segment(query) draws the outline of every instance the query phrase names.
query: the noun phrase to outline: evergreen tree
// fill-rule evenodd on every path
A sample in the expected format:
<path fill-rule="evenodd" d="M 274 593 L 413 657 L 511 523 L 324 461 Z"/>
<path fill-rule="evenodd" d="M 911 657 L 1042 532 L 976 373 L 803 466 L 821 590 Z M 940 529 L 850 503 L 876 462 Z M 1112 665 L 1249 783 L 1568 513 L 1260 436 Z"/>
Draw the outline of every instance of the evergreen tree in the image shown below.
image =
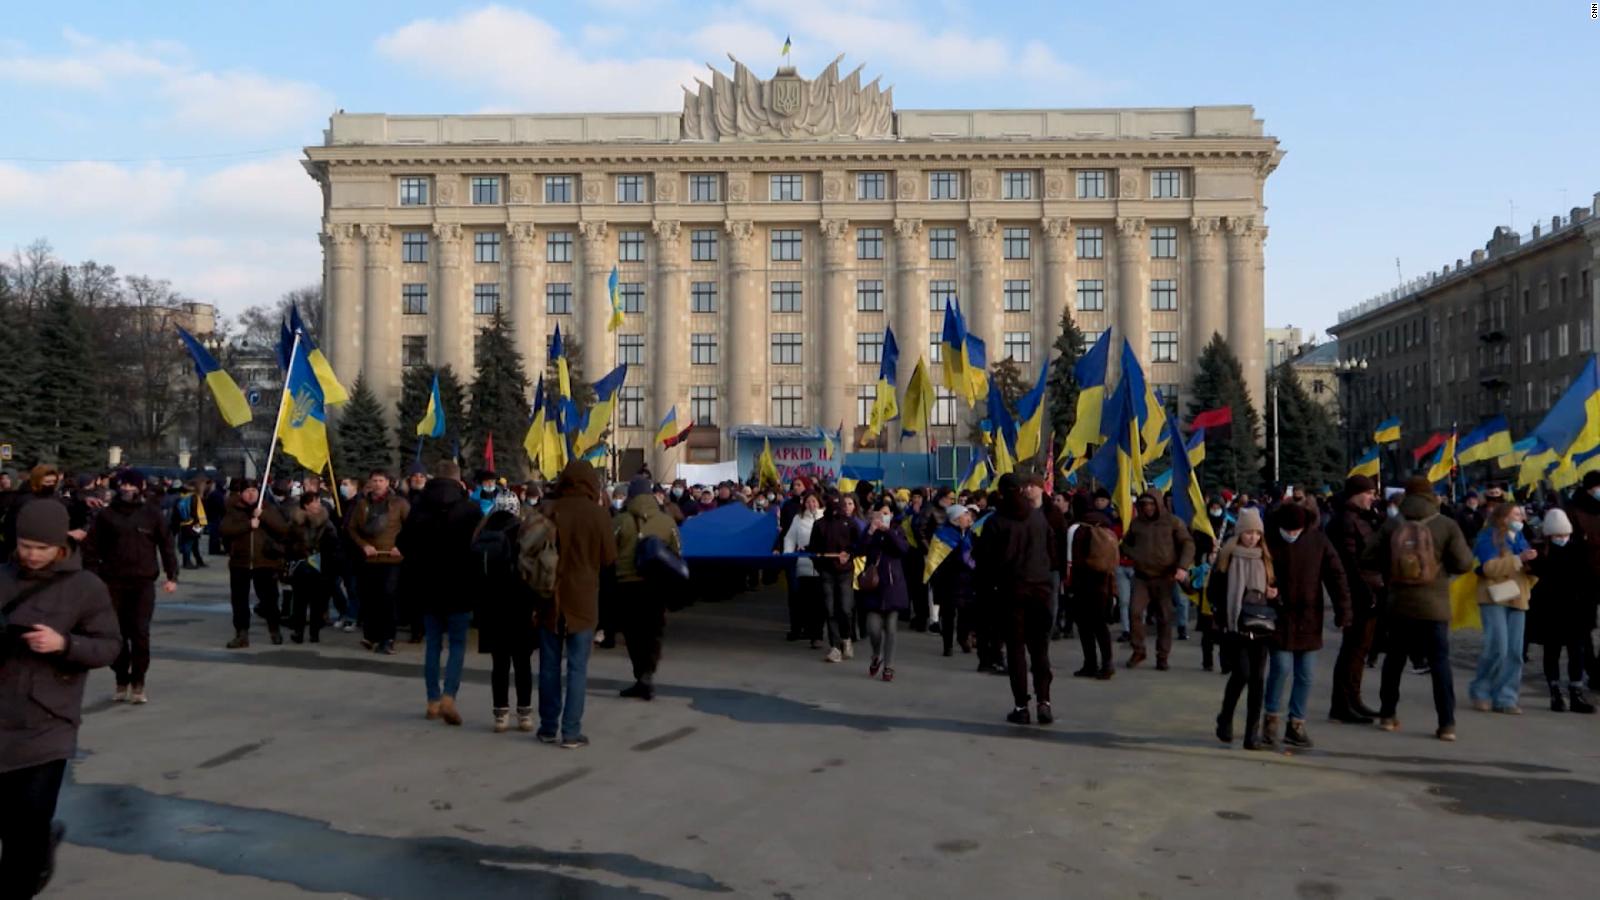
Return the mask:
<path fill-rule="evenodd" d="M 497 308 L 490 322 L 479 334 L 476 350 L 477 371 L 470 388 L 470 406 L 467 422 L 467 456 L 474 466 L 486 467 L 483 452 L 487 435 L 494 434 L 496 442 L 496 465 L 498 473 L 519 481 L 524 480 L 527 470 L 527 456 L 520 446 L 528 424 L 528 382 L 522 359 L 514 344 L 508 322 Z"/>
<path fill-rule="evenodd" d="M 364 374 L 359 375 L 352 389 L 350 402 L 341 409 L 336 428 L 336 439 L 333 448 L 337 476 L 364 479 L 373 470 L 379 468 L 391 471 L 394 464 L 394 448 L 381 406 L 366 381 Z"/>
<path fill-rule="evenodd" d="M 106 466 L 106 413 L 93 377 L 95 370 L 90 345 L 90 335 L 66 274 L 63 270 L 46 299 L 37 321 L 38 367 L 29 375 L 38 410 L 38 434 L 43 456 L 52 456 L 59 465 L 68 470 L 91 470 Z"/>
<path fill-rule="evenodd" d="M 1206 461 L 1196 468 L 1202 489 L 1209 495 L 1223 488 L 1239 491 L 1253 491 L 1259 474 L 1259 450 L 1256 443 L 1260 434 L 1260 418 L 1250 399 L 1238 359 L 1229 346 L 1219 335 L 1214 335 L 1198 360 L 1189 409 L 1190 418 L 1202 411 L 1226 406 L 1232 409 L 1231 436 L 1208 430 L 1206 441 Z"/>
<path fill-rule="evenodd" d="M 1020 367 L 1012 358 L 1008 357 L 990 368 L 988 378 L 996 385 L 1008 411 L 1015 421 L 1017 418 L 1017 402 L 1033 385 L 1023 373 Z M 974 445 L 982 445 L 983 433 L 979 426 L 982 420 L 987 420 L 987 395 L 980 397 L 975 408 L 981 417 L 980 423 L 973 424 L 970 434 L 970 439 Z"/>
<path fill-rule="evenodd" d="M 415 428 L 426 412 L 435 371 L 439 377 L 440 394 L 445 410 L 445 432 L 440 438 L 421 438 L 421 461 L 431 468 L 436 461 L 454 459 L 466 423 L 464 412 L 464 390 L 452 367 L 448 365 L 438 368 L 425 365 L 408 369 L 403 376 L 401 397 L 397 408 L 396 444 L 400 452 L 402 469 L 410 465 L 417 453 L 418 439 Z"/>
<path fill-rule="evenodd" d="M 1048 378 L 1047 418 L 1048 430 L 1055 435 L 1055 446 L 1059 448 L 1075 422 L 1079 389 L 1073 369 L 1085 350 L 1085 337 L 1074 321 L 1070 307 L 1063 310 L 1060 325 L 1060 333 L 1051 347 L 1055 355 Z"/>
<path fill-rule="evenodd" d="M 1331 415 L 1306 392 L 1293 368 L 1285 363 L 1271 374 L 1268 384 L 1269 397 L 1276 391 L 1276 413 L 1269 399 L 1264 417 L 1265 451 L 1263 455 L 1263 479 L 1270 484 L 1304 486 L 1313 490 L 1336 485 L 1343 479 L 1342 456 L 1336 425 Z M 1274 469 L 1274 440 L 1277 448 L 1277 470 Z"/>
<path fill-rule="evenodd" d="M 39 413 L 36 395 L 36 375 L 38 364 L 35 332 L 19 300 L 10 292 L 9 279 L 0 276 L 0 361 L 0 399 L 0 442 L 12 445 L 12 458 L 7 464 L 27 469 L 40 459 Z"/>

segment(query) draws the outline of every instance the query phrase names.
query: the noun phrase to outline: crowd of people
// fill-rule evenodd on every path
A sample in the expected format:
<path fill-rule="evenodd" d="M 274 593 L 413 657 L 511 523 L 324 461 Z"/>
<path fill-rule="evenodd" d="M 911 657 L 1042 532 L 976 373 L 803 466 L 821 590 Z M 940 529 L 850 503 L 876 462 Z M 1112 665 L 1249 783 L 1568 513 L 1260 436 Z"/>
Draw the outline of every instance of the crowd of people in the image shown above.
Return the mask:
<path fill-rule="evenodd" d="M 1485 640 L 1467 693 L 1474 709 L 1517 716 L 1529 644 L 1541 645 L 1552 711 L 1595 712 L 1584 685 L 1598 677 L 1592 640 L 1600 564 L 1600 472 L 1585 475 L 1581 490 L 1556 505 L 1521 504 L 1498 485 L 1450 504 L 1422 477 L 1385 492 L 1359 474 L 1322 498 L 1299 489 L 1264 499 L 1223 490 L 1209 500 L 1205 527 L 1178 519 L 1161 493 L 1140 493 L 1125 522 L 1106 488 L 1058 490 L 1043 476 L 1002 475 L 991 490 L 856 487 L 848 492 L 804 477 L 782 486 L 657 484 L 647 471 L 609 488 L 589 462 L 572 461 L 554 483 L 509 485 L 491 470 L 466 481 L 458 463 L 413 464 L 397 484 L 384 469 L 328 487 L 319 476 L 151 481 L 135 469 L 70 478 L 47 464 L 0 479 L 0 618 L 6 629 L 0 660 L 0 886 L 23 897 L 47 880 L 61 826 L 51 823 L 66 760 L 72 754 L 87 671 L 111 666 L 117 702 L 145 705 L 155 591 L 175 592 L 182 573 L 226 556 L 232 614 L 231 650 L 249 648 L 254 619 L 263 620 L 271 644 L 321 642 L 324 630 L 359 631 L 362 649 L 389 656 L 402 638 L 422 645 L 426 719 L 462 725 L 458 699 L 470 630 L 491 658 L 491 728 L 535 732 L 539 741 L 580 749 L 590 653 L 625 642 L 635 680 L 622 697 L 652 700 L 669 609 L 696 595 L 714 599 L 782 576 L 788 599 L 787 641 L 808 641 L 829 665 L 852 661 L 865 638 L 869 677 L 894 682 L 900 628 L 938 636 L 944 657 L 974 653 L 978 671 L 1009 676 L 1009 723 L 1051 725 L 1052 644 L 1076 635 L 1083 660 L 1072 676 L 1101 682 L 1116 676 L 1115 645 L 1127 644 L 1123 666 L 1170 670 L 1176 645 L 1198 631 L 1202 669 L 1227 674 L 1215 736 L 1231 745 L 1240 697 L 1245 698 L 1244 748 L 1312 748 L 1307 724 L 1329 608 L 1341 639 L 1332 677 L 1329 719 L 1398 731 L 1400 683 L 1407 667 L 1431 677 L 1438 739 L 1457 738 L 1449 639 L 1465 574 Z M 775 520 L 774 558 L 687 568 L 678 527 L 691 518 L 734 503 Z M 1364 702 L 1363 680 L 1382 657 L 1377 708 Z"/>

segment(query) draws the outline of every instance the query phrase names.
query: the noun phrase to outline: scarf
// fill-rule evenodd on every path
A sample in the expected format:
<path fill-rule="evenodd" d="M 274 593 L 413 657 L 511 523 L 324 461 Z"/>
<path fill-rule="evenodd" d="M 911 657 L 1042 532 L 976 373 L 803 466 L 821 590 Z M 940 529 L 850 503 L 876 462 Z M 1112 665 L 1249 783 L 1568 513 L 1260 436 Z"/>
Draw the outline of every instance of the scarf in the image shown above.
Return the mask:
<path fill-rule="evenodd" d="M 1269 565 L 1262 546 L 1247 548 L 1231 540 L 1221 553 L 1218 569 L 1228 573 L 1225 630 L 1236 631 L 1245 591 L 1251 589 L 1261 591 L 1264 595 L 1269 583 Z"/>

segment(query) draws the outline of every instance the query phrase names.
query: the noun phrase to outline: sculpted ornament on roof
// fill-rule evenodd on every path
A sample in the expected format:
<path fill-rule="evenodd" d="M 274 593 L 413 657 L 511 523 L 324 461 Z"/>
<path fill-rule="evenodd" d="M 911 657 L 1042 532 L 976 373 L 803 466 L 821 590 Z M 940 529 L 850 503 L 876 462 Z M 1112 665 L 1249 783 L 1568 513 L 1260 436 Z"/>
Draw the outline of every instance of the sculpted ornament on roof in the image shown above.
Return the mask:
<path fill-rule="evenodd" d="M 731 79 L 711 65 L 712 83 L 697 79 L 698 91 L 683 90 L 682 139 L 703 141 L 797 139 L 893 139 L 892 88 L 880 89 L 877 78 L 863 87 L 860 81 L 861 66 L 843 78 L 839 76 L 840 55 L 815 80 L 805 80 L 791 67 L 780 67 L 772 80 L 762 80 L 730 54 L 735 68 Z"/>

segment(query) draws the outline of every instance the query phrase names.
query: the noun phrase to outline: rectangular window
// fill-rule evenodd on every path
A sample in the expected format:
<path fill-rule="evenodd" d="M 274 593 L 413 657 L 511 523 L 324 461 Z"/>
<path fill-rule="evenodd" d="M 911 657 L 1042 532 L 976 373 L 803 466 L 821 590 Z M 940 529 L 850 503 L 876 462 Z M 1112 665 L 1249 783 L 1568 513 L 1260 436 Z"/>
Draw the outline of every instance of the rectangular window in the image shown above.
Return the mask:
<path fill-rule="evenodd" d="M 407 335 L 402 337 L 401 356 L 401 363 L 403 368 L 413 368 L 427 365 L 427 335 Z"/>
<path fill-rule="evenodd" d="M 800 261 L 802 257 L 803 240 L 801 231 L 797 229 L 774 229 L 770 234 L 770 258 L 774 261 Z"/>
<path fill-rule="evenodd" d="M 574 196 L 575 176 L 569 175 L 545 176 L 545 203 L 574 203 Z"/>
<path fill-rule="evenodd" d="M 617 177 L 616 187 L 618 204 L 635 204 L 645 202 L 645 175 L 622 175 Z"/>
<path fill-rule="evenodd" d="M 644 283 L 619 283 L 618 291 L 622 309 L 625 314 L 642 314 L 644 310 L 644 300 L 645 290 Z"/>
<path fill-rule="evenodd" d="M 546 283 L 546 313 L 550 315 L 570 315 L 572 311 L 572 299 L 573 293 L 571 283 Z"/>
<path fill-rule="evenodd" d="M 429 179 L 425 177 L 401 177 L 399 181 L 399 200 L 401 206 L 424 206 L 429 204 Z"/>
<path fill-rule="evenodd" d="M 883 172 L 863 172 L 857 174 L 857 199 L 865 201 L 886 199 L 887 174 Z"/>
<path fill-rule="evenodd" d="M 802 309 L 802 287 L 800 281 L 775 281 L 770 284 L 771 302 L 771 311 L 777 313 L 799 313 Z"/>
<path fill-rule="evenodd" d="M 1076 195 L 1078 199 L 1105 199 L 1107 195 L 1107 172 L 1103 170 L 1081 170 L 1076 172 Z"/>
<path fill-rule="evenodd" d="M 1178 340 L 1177 332 L 1165 331 L 1151 332 L 1151 362 L 1177 362 Z"/>
<path fill-rule="evenodd" d="M 1003 230 L 1003 254 L 1005 259 L 1012 260 L 1026 260 L 1031 258 L 1031 229 L 1023 227 L 1014 228 L 1008 227 Z"/>
<path fill-rule="evenodd" d="M 1580 353 L 1591 351 L 1593 343 L 1592 321 L 1585 319 L 1579 321 L 1579 345 L 1578 349 Z"/>
<path fill-rule="evenodd" d="M 693 333 L 691 337 L 691 365 L 717 365 L 719 361 L 718 340 L 717 333 Z"/>
<path fill-rule="evenodd" d="M 640 334 L 619 334 L 617 340 L 617 355 L 619 364 L 627 364 L 631 366 L 642 366 L 644 362 L 644 336 Z"/>
<path fill-rule="evenodd" d="M 642 262 L 645 258 L 645 241 L 644 232 L 640 230 L 627 230 L 618 232 L 618 262 Z"/>
<path fill-rule="evenodd" d="M 1157 226 L 1150 229 L 1150 253 L 1152 259 L 1177 259 L 1177 229 L 1173 226 Z"/>
<path fill-rule="evenodd" d="M 884 233 L 882 228 L 874 227 L 863 227 L 857 229 L 857 251 L 859 260 L 882 260 L 884 256 Z"/>
<path fill-rule="evenodd" d="M 930 332 L 929 341 L 929 360 L 931 364 L 937 365 L 942 363 L 943 336 L 942 330 Z"/>
<path fill-rule="evenodd" d="M 803 176 L 798 174 L 780 174 L 770 176 L 770 200 L 775 201 L 795 202 L 804 200 L 804 185 Z"/>
<path fill-rule="evenodd" d="M 1075 239 L 1077 257 L 1082 260 L 1103 258 L 1103 228 L 1096 226 L 1077 228 Z"/>
<path fill-rule="evenodd" d="M 776 385 L 772 388 L 771 403 L 772 414 L 771 424 L 778 426 L 800 426 L 802 422 L 803 388 L 797 385 Z"/>
<path fill-rule="evenodd" d="M 620 427 L 641 427 L 644 423 L 644 388 L 640 386 L 622 386 L 619 391 L 618 400 L 618 418 Z"/>
<path fill-rule="evenodd" d="M 881 364 L 884 336 L 882 332 L 876 333 L 858 333 L 856 338 L 857 344 L 857 364 Z"/>
<path fill-rule="evenodd" d="M 884 284 L 882 280 L 869 280 L 865 279 L 857 281 L 857 312 L 882 312 L 884 308 Z"/>
<path fill-rule="evenodd" d="M 1568 324 L 1564 323 L 1558 326 L 1557 337 L 1557 346 L 1558 356 L 1566 356 L 1569 352 L 1569 328 Z"/>
<path fill-rule="evenodd" d="M 718 249 L 719 237 L 716 229 L 696 229 L 691 231 L 691 261 L 700 262 L 716 261 L 718 257 Z"/>
<path fill-rule="evenodd" d="M 474 232 L 474 263 L 497 263 L 501 261 L 501 234 L 497 232 Z"/>
<path fill-rule="evenodd" d="M 1547 361 L 1550 357 L 1550 350 L 1551 346 L 1550 335 L 1550 331 L 1547 329 L 1540 333 L 1539 356 L 1539 361 Z"/>
<path fill-rule="evenodd" d="M 935 398 L 930 414 L 930 426 L 953 426 L 956 422 L 956 394 L 950 389 L 940 386 L 935 386 Z"/>
<path fill-rule="evenodd" d="M 1077 281 L 1077 310 L 1082 311 L 1104 311 L 1104 281 L 1100 279 L 1082 279 Z"/>
<path fill-rule="evenodd" d="M 929 284 L 930 300 L 930 310 L 937 313 L 944 313 L 947 308 L 956 302 L 957 294 L 956 282 L 952 280 L 931 280 Z"/>
<path fill-rule="evenodd" d="M 1151 177 L 1151 197 L 1155 199 L 1173 199 L 1182 197 L 1182 179 L 1180 170 L 1155 170 Z"/>
<path fill-rule="evenodd" d="M 719 202 L 720 196 L 720 180 L 717 174 L 690 174 L 689 179 L 689 198 L 692 203 L 712 203 Z"/>
<path fill-rule="evenodd" d="M 402 263 L 428 263 L 428 233 L 423 231 L 404 231 L 402 235 Z"/>
<path fill-rule="evenodd" d="M 1168 383 L 1156 385 L 1156 392 L 1167 412 L 1171 416 L 1176 414 L 1180 388 L 1178 384 Z M 1317 394 L 1322 393 L 1323 383 L 1317 380 L 1311 385 L 1312 393 Z"/>
<path fill-rule="evenodd" d="M 1005 356 L 1020 364 L 1031 363 L 1031 352 L 1032 336 L 1031 332 L 1005 332 L 1003 340 L 1003 351 Z"/>
<path fill-rule="evenodd" d="M 1534 411 L 1534 386 L 1532 382 L 1525 382 L 1524 389 L 1524 411 Z"/>
<path fill-rule="evenodd" d="M 771 363 L 775 365 L 800 365 L 802 354 L 801 333 L 776 332 L 771 335 Z"/>
<path fill-rule="evenodd" d="M 713 386 L 691 386 L 690 391 L 690 411 L 692 424 L 698 426 L 715 426 L 717 415 L 717 388 Z"/>
<path fill-rule="evenodd" d="M 856 389 L 857 401 L 857 422 L 864 424 L 870 421 L 872 409 L 876 402 L 876 385 L 858 385 Z"/>
<path fill-rule="evenodd" d="M 1156 311 L 1177 311 L 1177 281 L 1172 279 L 1153 279 L 1150 284 L 1151 310 Z"/>
<path fill-rule="evenodd" d="M 1003 309 L 1007 312 L 1026 312 L 1031 310 L 1031 281 L 1027 279 L 1008 279 L 1003 282 Z"/>
<path fill-rule="evenodd" d="M 1568 299 L 1568 279 L 1566 275 L 1562 275 L 1559 279 L 1559 285 L 1558 302 L 1562 304 L 1566 303 Z"/>
<path fill-rule="evenodd" d="M 700 281 L 691 283 L 691 313 L 712 314 L 717 313 L 718 283 L 713 281 Z"/>
<path fill-rule="evenodd" d="M 500 309 L 500 284 L 496 282 L 476 283 L 474 287 L 474 315 L 492 315 Z"/>
<path fill-rule="evenodd" d="M 553 231 L 547 233 L 546 245 L 547 253 L 546 252 L 547 262 L 568 263 L 572 262 L 573 238 L 572 232 L 566 231 Z"/>
<path fill-rule="evenodd" d="M 1542 310 L 1547 309 L 1550 305 L 1550 285 L 1546 282 L 1539 285 L 1539 295 L 1538 308 Z"/>
<path fill-rule="evenodd" d="M 1033 193 L 1034 180 L 1032 171 L 1006 171 L 1001 173 L 1001 198 L 1007 200 L 1028 200 L 1033 199 Z"/>
<path fill-rule="evenodd" d="M 929 255 L 931 260 L 956 260 L 957 244 L 956 230 L 952 228 L 930 228 L 929 233 Z"/>
<path fill-rule="evenodd" d="M 470 186 L 471 204 L 476 205 L 498 205 L 500 201 L 500 187 L 501 181 L 498 176 L 475 176 L 470 179 Z"/>
<path fill-rule="evenodd" d="M 428 315 L 428 285 L 424 283 L 407 283 L 402 285 L 402 311 L 404 315 Z"/>
<path fill-rule="evenodd" d="M 961 196 L 959 172 L 951 171 L 939 171 L 929 173 L 929 189 L 928 196 L 930 200 L 959 200 Z"/>

